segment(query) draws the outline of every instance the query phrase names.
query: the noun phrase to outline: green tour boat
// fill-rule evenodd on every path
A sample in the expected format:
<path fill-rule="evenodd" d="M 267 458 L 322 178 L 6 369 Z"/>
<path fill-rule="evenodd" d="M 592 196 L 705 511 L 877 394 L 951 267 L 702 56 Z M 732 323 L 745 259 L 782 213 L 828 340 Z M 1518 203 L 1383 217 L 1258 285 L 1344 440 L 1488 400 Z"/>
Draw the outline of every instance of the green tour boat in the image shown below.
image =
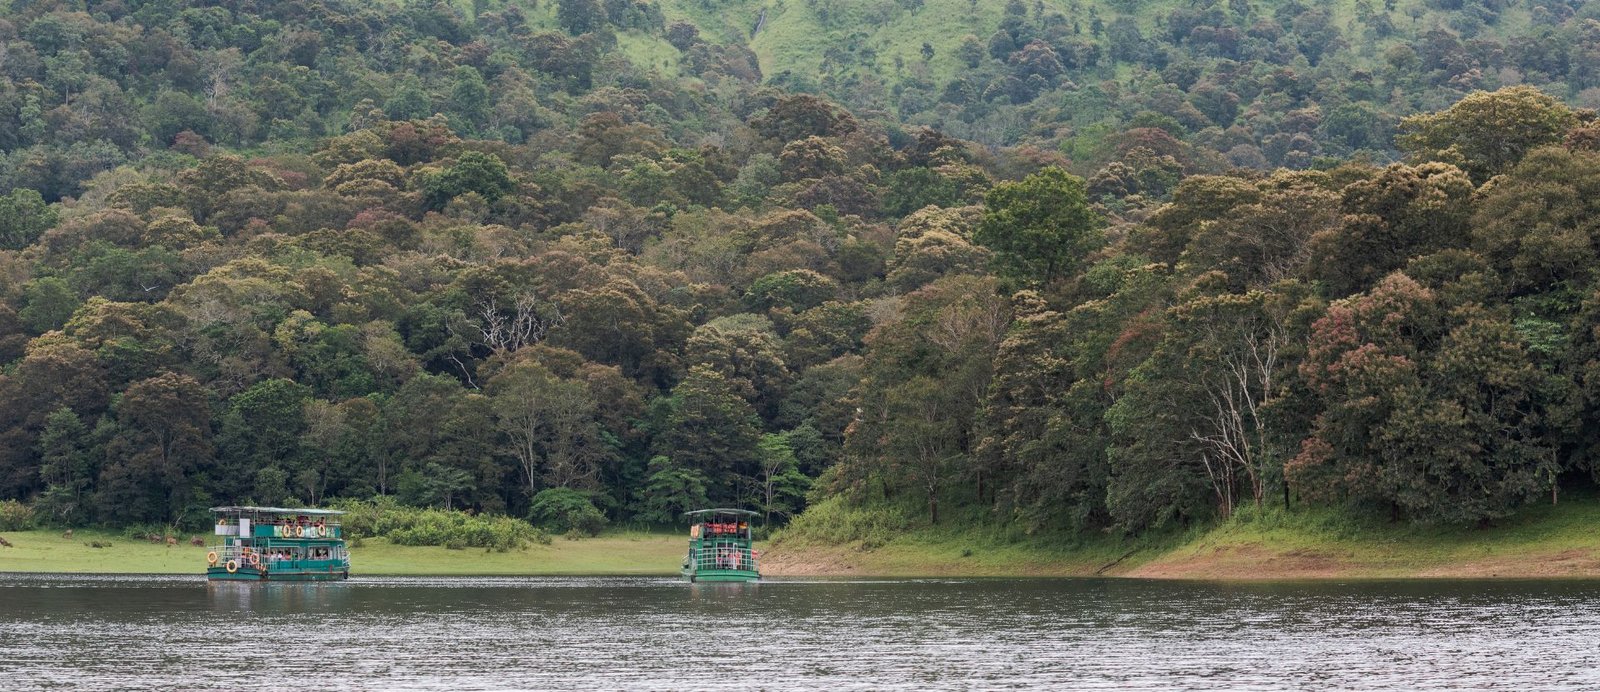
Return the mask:
<path fill-rule="evenodd" d="M 221 581 L 320 581 L 348 579 L 349 559 L 338 518 L 344 512 L 320 509 L 231 506 L 211 508 L 218 517 L 214 534 L 223 537 L 223 543 L 210 549 L 206 557 L 208 579 Z"/>
<path fill-rule="evenodd" d="M 690 536 L 688 553 L 682 564 L 682 574 L 690 582 L 751 582 L 761 579 L 753 545 L 750 521 L 757 512 L 735 509 L 707 509 L 684 513 L 691 521 Z"/>

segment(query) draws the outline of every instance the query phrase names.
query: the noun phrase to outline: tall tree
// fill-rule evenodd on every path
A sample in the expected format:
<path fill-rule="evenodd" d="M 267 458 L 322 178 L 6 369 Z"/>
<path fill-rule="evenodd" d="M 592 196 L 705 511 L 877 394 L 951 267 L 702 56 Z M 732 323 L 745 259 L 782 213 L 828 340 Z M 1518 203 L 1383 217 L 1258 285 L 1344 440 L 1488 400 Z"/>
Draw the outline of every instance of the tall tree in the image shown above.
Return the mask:
<path fill-rule="evenodd" d="M 601 443 L 595 417 L 597 405 L 583 383 L 557 377 L 541 364 L 531 361 L 521 361 L 509 365 L 489 382 L 497 424 L 510 443 L 512 453 L 521 465 L 530 497 L 542 487 L 590 489 L 596 483 L 600 464 L 607 451 Z"/>
<path fill-rule="evenodd" d="M 171 372 L 132 384 L 117 403 L 115 411 L 123 433 L 108 447 L 107 466 L 101 477 L 100 502 L 102 515 L 115 521 L 158 520 L 172 522 L 193 518 L 206 507 L 197 504 L 195 473 L 211 459 L 210 424 L 208 394 L 195 379 Z"/>
<path fill-rule="evenodd" d="M 1441 161 L 1461 166 L 1478 185 L 1504 171 L 1522 159 L 1525 154 L 1538 146 L 1560 142 L 1578 122 L 1578 115 L 1565 104 L 1531 86 L 1519 85 L 1492 92 L 1473 92 L 1444 111 L 1411 116 L 1402 120 L 1396 144 L 1415 159 Z"/>
<path fill-rule="evenodd" d="M 810 488 L 810 479 L 800 472 L 798 462 L 788 434 L 763 434 L 758 447 L 761 471 L 761 493 L 760 508 L 763 513 L 763 526 L 769 526 L 774 514 L 785 520 L 802 510 L 806 491 Z"/>
<path fill-rule="evenodd" d="M 14 250 L 23 248 L 34 242 L 47 229 L 56 223 L 58 215 L 55 207 L 47 205 L 37 190 L 18 188 L 11 190 L 9 195 L 0 196 L 0 250 Z"/>
<path fill-rule="evenodd" d="M 758 447 L 760 430 L 759 419 L 753 409 L 722 374 L 708 366 L 698 365 L 673 389 L 655 441 L 657 454 L 671 458 L 675 465 L 703 473 L 708 480 L 711 500 L 741 503 L 749 499 L 757 474 Z"/>
<path fill-rule="evenodd" d="M 1439 295 L 1398 273 L 1367 293 L 1333 305 L 1313 327 L 1309 355 L 1300 370 L 1322 400 L 1323 411 L 1289 468 L 1290 478 L 1308 498 L 1328 500 L 1343 498 L 1389 507 L 1395 513 L 1423 522 L 1482 523 L 1506 516 L 1521 504 L 1553 488 L 1560 467 L 1555 443 L 1564 418 L 1558 404 L 1570 396 L 1570 385 L 1533 365 L 1505 315 L 1472 303 L 1452 308 L 1440 304 Z"/>
<path fill-rule="evenodd" d="M 578 35 L 589 33 L 599 28 L 604 22 L 606 17 L 599 0 L 557 0 L 557 19 L 561 26 L 571 34 Z"/>
<path fill-rule="evenodd" d="M 38 450 L 40 459 L 39 474 L 46 487 L 38 499 L 38 509 L 54 521 L 71 525 L 85 518 L 85 492 L 91 486 L 93 468 L 89 456 L 89 431 L 76 414 L 69 408 L 60 408 L 50 414 L 38 441 Z"/>
<path fill-rule="evenodd" d="M 975 241 L 994 251 L 1000 270 L 1005 274 L 1028 283 L 1047 284 L 1078 269 L 1090 253 L 1102 246 L 1101 218 L 1088 204 L 1084 181 L 1058 168 L 1052 167 L 1031 175 L 1019 182 L 998 184 L 986 194 L 984 216 L 973 237 Z"/>

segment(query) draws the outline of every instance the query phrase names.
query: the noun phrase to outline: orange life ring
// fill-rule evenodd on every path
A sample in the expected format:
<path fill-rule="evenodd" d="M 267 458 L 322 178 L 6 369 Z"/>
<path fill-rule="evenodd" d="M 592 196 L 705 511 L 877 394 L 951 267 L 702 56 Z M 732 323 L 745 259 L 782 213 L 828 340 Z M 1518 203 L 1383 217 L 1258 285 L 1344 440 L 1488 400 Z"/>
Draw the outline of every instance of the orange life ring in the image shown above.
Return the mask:
<path fill-rule="evenodd" d="M 297 526 L 295 529 L 295 537 L 304 537 L 305 531 L 305 526 Z"/>
<path fill-rule="evenodd" d="M 237 572 L 239 566 L 237 560 L 230 559 L 226 562 L 225 567 L 228 573 L 232 574 Z"/>
<path fill-rule="evenodd" d="M 208 566 L 215 566 L 218 561 L 218 555 L 216 551 L 211 551 L 207 553 Z"/>
<path fill-rule="evenodd" d="M 260 565 L 260 558 L 259 554 L 251 553 L 248 558 L 251 567 L 254 568 L 259 569 Z"/>

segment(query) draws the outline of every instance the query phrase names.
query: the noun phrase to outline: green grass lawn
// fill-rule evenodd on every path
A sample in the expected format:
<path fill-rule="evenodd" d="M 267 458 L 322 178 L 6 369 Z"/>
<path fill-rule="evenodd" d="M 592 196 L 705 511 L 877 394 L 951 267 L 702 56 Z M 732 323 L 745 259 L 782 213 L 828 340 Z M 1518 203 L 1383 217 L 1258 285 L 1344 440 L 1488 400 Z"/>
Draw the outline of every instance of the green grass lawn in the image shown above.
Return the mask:
<path fill-rule="evenodd" d="M 14 547 L 0 547 L 0 571 L 33 572 L 130 573 L 204 573 L 207 548 L 190 546 L 186 543 L 171 547 L 139 540 L 128 540 L 117 534 L 77 530 L 73 539 L 65 539 L 59 531 L 47 530 L 1 533 Z M 92 548 L 90 542 L 110 543 L 110 547 Z"/>
<path fill-rule="evenodd" d="M 352 550 L 352 572 L 362 574 L 405 575 L 410 574 L 443 575 L 676 575 L 687 546 L 686 537 L 676 533 L 615 533 L 572 541 L 557 536 L 549 546 L 535 545 L 522 550 L 497 553 L 476 549 L 452 550 L 440 547 L 393 546 L 383 539 L 367 539 L 361 547 Z"/>
<path fill-rule="evenodd" d="M 557 537 L 550 546 L 534 545 L 522 550 L 498 553 L 476 549 L 452 550 L 439 547 L 395 546 L 382 539 L 367 539 L 361 547 L 352 549 L 352 573 L 360 575 L 676 575 L 687 538 L 675 533 L 614 533 L 591 539 L 569 540 Z M 201 574 L 205 568 L 206 548 L 185 545 L 173 547 L 123 539 L 116 534 L 80 531 L 70 541 L 54 530 L 0 533 L 13 544 L 12 548 L 0 547 L 0 572 L 52 572 Z M 92 548 L 85 544 L 95 541 L 111 543 L 110 547 Z"/>

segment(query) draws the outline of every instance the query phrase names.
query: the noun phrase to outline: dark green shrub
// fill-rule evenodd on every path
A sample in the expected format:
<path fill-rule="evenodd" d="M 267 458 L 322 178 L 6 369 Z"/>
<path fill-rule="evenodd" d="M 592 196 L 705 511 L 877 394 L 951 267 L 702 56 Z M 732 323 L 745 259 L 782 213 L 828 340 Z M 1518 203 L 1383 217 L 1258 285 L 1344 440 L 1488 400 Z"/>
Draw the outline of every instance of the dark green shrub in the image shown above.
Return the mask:
<path fill-rule="evenodd" d="M 379 497 L 369 501 L 350 500 L 333 503 L 335 507 L 348 513 L 341 519 L 346 538 L 357 546 L 365 537 L 383 537 L 398 545 L 427 546 L 441 546 L 454 549 L 477 547 L 503 552 L 524 547 L 534 542 L 549 544 L 548 534 L 524 521 L 512 517 L 471 515 L 464 512 L 417 508 L 400 505 L 392 497 Z"/>
<path fill-rule="evenodd" d="M 568 488 L 552 488 L 540 492 L 534 498 L 530 508 L 530 518 L 538 525 L 556 533 L 578 533 L 596 536 L 604 528 L 608 521 L 604 514 L 583 494 Z"/>

